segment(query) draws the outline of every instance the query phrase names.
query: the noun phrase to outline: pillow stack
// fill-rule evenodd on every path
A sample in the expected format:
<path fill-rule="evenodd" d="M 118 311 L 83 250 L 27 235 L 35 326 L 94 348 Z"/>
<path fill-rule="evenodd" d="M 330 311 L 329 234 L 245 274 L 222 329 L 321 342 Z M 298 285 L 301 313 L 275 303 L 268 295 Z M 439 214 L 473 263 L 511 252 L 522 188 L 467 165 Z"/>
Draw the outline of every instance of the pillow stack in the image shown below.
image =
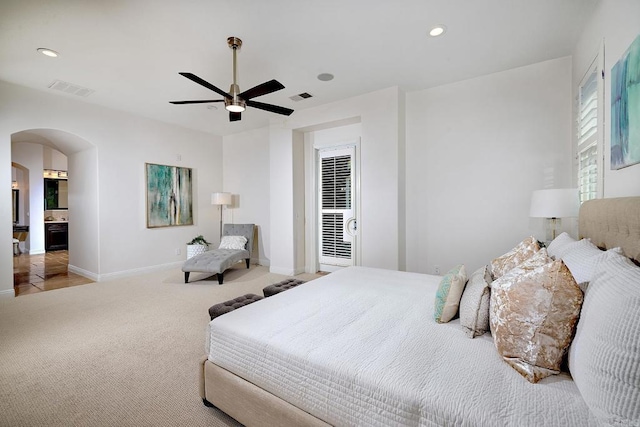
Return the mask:
<path fill-rule="evenodd" d="M 495 281 L 491 283 L 491 291 L 489 317 L 491 330 L 497 350 L 505 361 L 528 380 L 534 383 L 547 376 L 559 373 L 562 359 L 570 344 L 574 329 L 580 312 L 583 296 L 570 271 L 560 259 L 554 261 L 548 254 L 546 249 L 541 249 L 536 239 L 532 236 L 525 239 L 510 251 L 492 261 L 491 266 Z M 559 254 L 576 241 L 564 233 L 549 246 L 549 251 Z"/>

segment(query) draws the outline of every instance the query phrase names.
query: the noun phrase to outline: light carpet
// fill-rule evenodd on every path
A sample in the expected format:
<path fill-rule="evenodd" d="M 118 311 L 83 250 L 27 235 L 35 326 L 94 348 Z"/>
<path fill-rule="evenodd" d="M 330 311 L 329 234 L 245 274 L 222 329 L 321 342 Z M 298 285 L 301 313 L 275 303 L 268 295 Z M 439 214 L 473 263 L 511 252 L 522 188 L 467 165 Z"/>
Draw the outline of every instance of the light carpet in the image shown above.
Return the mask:
<path fill-rule="evenodd" d="M 269 273 L 266 267 L 254 266 L 249 270 L 238 265 L 225 274 L 225 283 L 220 286 L 214 276 L 192 273 L 188 284 L 183 284 L 183 273 L 176 269 L 106 282 L 96 283 L 0 300 L 0 426 L 235 426 L 240 425 L 217 409 L 205 407 L 200 399 L 198 381 L 199 360 L 205 353 L 204 347 L 206 326 L 209 321 L 208 308 L 212 305 L 248 293 L 262 294 L 262 288 L 282 280 L 288 276 Z M 318 275 L 303 274 L 295 277 L 310 281 Z"/>

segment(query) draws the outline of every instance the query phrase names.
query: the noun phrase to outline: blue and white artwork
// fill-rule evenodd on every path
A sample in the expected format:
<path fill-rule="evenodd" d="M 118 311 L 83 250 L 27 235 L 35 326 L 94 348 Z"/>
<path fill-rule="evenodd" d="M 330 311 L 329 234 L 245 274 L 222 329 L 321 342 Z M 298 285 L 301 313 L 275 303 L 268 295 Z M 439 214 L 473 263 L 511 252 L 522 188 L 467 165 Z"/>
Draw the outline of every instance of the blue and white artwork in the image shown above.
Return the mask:
<path fill-rule="evenodd" d="M 187 168 L 146 163 L 147 228 L 187 225 L 193 225 L 192 168 Z"/>
<path fill-rule="evenodd" d="M 638 36 L 612 69 L 611 78 L 611 169 L 620 169 L 640 162 L 640 36 Z"/>

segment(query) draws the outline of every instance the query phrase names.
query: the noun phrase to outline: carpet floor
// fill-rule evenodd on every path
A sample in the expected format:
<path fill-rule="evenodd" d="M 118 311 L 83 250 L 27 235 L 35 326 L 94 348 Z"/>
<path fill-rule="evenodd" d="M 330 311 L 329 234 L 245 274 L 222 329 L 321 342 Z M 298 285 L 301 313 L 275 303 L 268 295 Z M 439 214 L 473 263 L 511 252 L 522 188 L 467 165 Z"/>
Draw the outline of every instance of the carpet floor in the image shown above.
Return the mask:
<path fill-rule="evenodd" d="M 217 409 L 204 407 L 199 396 L 198 377 L 199 361 L 204 354 L 205 332 L 209 320 L 208 309 L 211 305 L 248 293 L 262 294 L 263 287 L 283 280 L 286 276 L 269 273 L 267 267 L 255 266 L 248 270 L 239 264 L 225 274 L 225 284 L 219 287 L 215 277 L 192 272 L 189 284 L 183 284 L 183 274 L 179 268 L 112 281 L 95 283 L 0 300 L 0 426 L 235 426 L 240 425 Z M 318 275 L 304 274 L 295 277 L 310 281 Z"/>

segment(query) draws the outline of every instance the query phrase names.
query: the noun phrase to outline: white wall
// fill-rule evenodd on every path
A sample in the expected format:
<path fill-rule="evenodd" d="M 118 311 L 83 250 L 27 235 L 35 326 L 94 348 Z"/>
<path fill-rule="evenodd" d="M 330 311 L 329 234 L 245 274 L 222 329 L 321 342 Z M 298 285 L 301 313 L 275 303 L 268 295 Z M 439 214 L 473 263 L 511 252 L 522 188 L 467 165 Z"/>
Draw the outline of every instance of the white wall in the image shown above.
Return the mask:
<path fill-rule="evenodd" d="M 531 191 L 547 187 L 561 187 L 571 184 L 571 58 L 562 58 L 422 91 L 407 94 L 406 159 L 406 212 L 407 271 L 434 273 L 436 264 L 442 274 L 458 263 L 463 263 L 472 271 L 508 250 L 528 235 L 534 234 L 543 239 L 541 224 L 529 218 Z"/>
<path fill-rule="evenodd" d="M 610 165 L 611 133 L 610 119 L 611 105 L 611 69 L 634 40 L 640 33 L 640 0 L 602 0 L 598 5 L 577 44 L 573 54 L 573 78 L 572 86 L 575 96 L 575 89 L 580 82 L 589 65 L 597 53 L 600 45 L 604 39 L 605 57 L 604 70 L 605 74 L 604 124 L 605 157 L 604 164 L 604 197 L 640 196 L 640 163 L 620 170 L 611 170 Z"/>
<path fill-rule="evenodd" d="M 12 148 L 12 156 L 11 160 L 29 169 L 29 187 L 20 190 L 26 192 L 25 196 L 28 194 L 29 203 L 22 206 L 29 209 L 25 211 L 25 225 L 30 225 L 29 234 L 25 245 L 30 254 L 41 254 L 45 252 L 44 229 L 44 220 L 43 153 L 43 145 L 24 142 L 9 144 Z"/>
<path fill-rule="evenodd" d="M 270 266 L 270 230 L 269 139 L 269 127 L 258 129 L 223 137 L 223 186 L 218 190 L 232 193 L 236 204 L 225 210 L 225 223 L 255 223 L 258 229 L 258 252 L 251 255 L 262 265 Z M 218 212 L 215 212 L 215 220 L 219 219 Z M 215 235 L 219 234 L 219 228 L 216 228 Z"/>
<path fill-rule="evenodd" d="M 96 199 L 87 202 L 90 210 L 96 210 L 98 219 L 99 253 L 98 271 L 89 271 L 105 279 L 178 264 L 185 259 L 185 243 L 198 234 L 212 235 L 218 226 L 215 209 L 210 203 L 210 194 L 222 188 L 222 138 L 92 105 L 65 96 L 53 95 L 7 83 L 0 82 L 0 158 L 0 182 L 5 181 L 4 203 L 0 203 L 0 226 L 7 233 L 0 233 L 6 244 L 0 244 L 0 290 L 12 290 L 12 259 L 10 238 L 11 216 L 10 190 L 11 134 L 27 129 L 59 129 L 78 136 L 95 145 L 97 162 Z M 191 167 L 194 171 L 194 214 L 195 226 L 174 227 L 146 229 L 146 215 L 144 162 Z M 74 220 L 78 220 L 80 212 L 73 210 Z M 177 249 L 182 250 L 180 255 L 175 254 Z"/>

